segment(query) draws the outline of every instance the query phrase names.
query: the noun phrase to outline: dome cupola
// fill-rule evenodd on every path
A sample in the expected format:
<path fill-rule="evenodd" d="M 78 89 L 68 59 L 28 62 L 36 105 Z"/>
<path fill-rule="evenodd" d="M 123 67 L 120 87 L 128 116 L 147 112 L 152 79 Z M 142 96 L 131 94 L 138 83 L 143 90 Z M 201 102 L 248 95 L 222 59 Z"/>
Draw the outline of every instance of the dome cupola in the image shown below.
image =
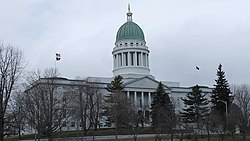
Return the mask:
<path fill-rule="evenodd" d="M 145 39 L 144 34 L 142 30 L 137 24 L 133 22 L 132 17 L 132 13 L 130 11 L 130 7 L 129 5 L 127 16 L 127 22 L 122 25 L 119 29 L 116 36 L 116 42 L 126 39 L 134 39 L 139 40 L 145 42 Z"/>

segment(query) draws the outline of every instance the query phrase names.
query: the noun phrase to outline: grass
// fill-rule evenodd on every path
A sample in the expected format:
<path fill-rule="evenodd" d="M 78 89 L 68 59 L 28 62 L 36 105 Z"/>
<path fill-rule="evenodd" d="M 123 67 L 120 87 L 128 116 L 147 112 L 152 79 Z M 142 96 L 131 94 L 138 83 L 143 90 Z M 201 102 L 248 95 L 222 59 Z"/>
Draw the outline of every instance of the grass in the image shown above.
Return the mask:
<path fill-rule="evenodd" d="M 224 141 L 242 141 L 242 136 L 240 135 L 236 135 L 234 139 L 231 135 L 228 135 L 224 137 Z M 155 137 L 141 137 L 143 138 L 138 138 L 137 141 L 155 141 Z M 221 141 L 221 138 L 217 135 L 213 135 L 212 137 L 211 135 L 210 141 Z M 206 141 L 208 140 L 207 137 L 202 137 L 204 138 L 199 138 L 198 141 Z M 118 141 L 133 141 L 133 139 L 118 139 Z M 161 141 L 170 141 L 170 138 L 168 137 L 164 137 L 162 138 L 163 140 Z M 194 141 L 194 139 L 190 139 L 187 138 L 183 139 L 183 141 Z M 248 135 L 246 141 L 250 141 L 250 135 Z M 109 140 L 104 140 L 107 141 L 116 141 L 115 139 L 111 139 Z M 181 139 L 175 138 L 174 141 L 178 141 Z"/>
<path fill-rule="evenodd" d="M 79 137 L 82 135 L 82 131 L 64 131 L 60 132 L 57 132 L 53 134 L 53 138 L 65 138 L 66 141 L 66 138 L 75 137 Z M 90 136 L 95 135 L 95 136 L 102 135 L 114 135 L 115 133 L 115 129 L 100 129 L 95 131 L 93 130 L 88 131 L 86 136 Z M 224 141 L 242 141 L 242 136 L 240 135 L 236 135 L 234 139 L 233 138 L 231 135 L 227 135 L 226 137 L 225 135 Z M 152 128 L 145 128 L 140 130 L 140 134 L 151 134 L 153 133 Z M 141 137 L 136 141 L 155 141 L 155 137 Z M 127 134 L 131 135 L 131 131 L 127 129 L 121 129 L 118 134 L 123 135 Z M 35 138 L 34 134 L 29 134 L 31 135 L 23 135 L 21 139 L 26 140 Z M 211 136 L 211 141 L 220 141 L 220 137 L 218 135 L 215 135 Z M 14 141 L 18 140 L 18 136 L 14 136 L 16 137 L 10 137 L 5 139 L 5 141 Z M 184 140 L 182 141 L 192 141 L 192 139 L 189 139 L 193 136 L 186 136 Z M 207 141 L 207 137 L 205 136 L 202 138 L 197 139 L 200 141 Z M 120 141 L 133 141 L 133 139 L 117 139 Z M 164 139 L 162 140 L 167 141 L 171 139 L 167 136 L 166 136 L 162 138 Z M 250 135 L 248 136 L 247 137 L 247 141 L 250 141 Z M 109 139 L 111 140 L 104 140 L 107 141 L 116 141 L 113 139 Z M 173 141 L 179 141 L 179 139 L 177 138 Z M 41 138 L 46 138 L 45 136 L 41 136 Z M 75 140 L 70 140 L 73 141 Z"/>
<path fill-rule="evenodd" d="M 53 134 L 53 138 L 62 138 L 77 137 L 81 137 L 83 135 L 82 131 L 63 131 L 59 132 L 59 131 Z M 110 135 L 115 135 L 116 132 L 115 129 L 110 129 L 111 128 L 107 129 L 103 129 L 93 130 L 89 130 L 86 135 L 87 136 L 91 136 Z M 144 128 L 139 130 L 140 134 L 152 134 L 153 132 L 152 128 Z M 131 131 L 128 129 L 119 129 L 118 134 L 120 135 L 124 135 L 131 134 Z M 34 139 L 35 137 L 35 135 L 33 134 L 30 134 L 26 135 L 22 135 L 21 138 L 23 140 Z M 14 136 L 16 137 L 12 137 L 6 138 L 6 141 L 13 140 L 18 140 L 18 136 Z M 47 137 L 43 135 L 37 135 L 37 137 L 39 136 L 39 138 L 45 138 Z"/>

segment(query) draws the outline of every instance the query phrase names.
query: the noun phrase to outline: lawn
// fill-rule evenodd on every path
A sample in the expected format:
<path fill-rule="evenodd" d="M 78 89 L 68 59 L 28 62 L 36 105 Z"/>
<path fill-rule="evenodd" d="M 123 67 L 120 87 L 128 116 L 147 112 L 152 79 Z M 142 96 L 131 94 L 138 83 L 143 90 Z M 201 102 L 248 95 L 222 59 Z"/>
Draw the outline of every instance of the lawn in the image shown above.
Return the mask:
<path fill-rule="evenodd" d="M 73 141 L 77 141 L 77 140 L 72 138 L 77 137 L 81 137 L 82 133 L 82 131 L 65 131 L 61 132 L 58 132 L 54 133 L 53 138 L 61 138 L 60 141 L 64 141 L 68 140 Z M 92 130 L 88 131 L 86 136 L 93 136 L 91 135 L 98 136 L 113 135 L 115 134 L 115 130 L 113 129 L 101 129 L 94 131 Z M 242 137 L 240 135 L 236 135 L 234 139 L 233 138 L 231 135 L 227 135 L 224 139 L 224 141 L 242 141 Z M 149 137 L 139 137 L 137 141 L 155 141 L 155 137 L 153 136 Z M 152 128 L 145 128 L 140 130 L 140 134 L 151 134 L 153 133 Z M 121 129 L 118 134 L 121 135 L 131 135 L 131 131 L 126 129 Z M 34 139 L 34 134 L 30 134 L 32 135 L 23 135 L 21 139 L 24 140 Z M 213 135 L 215 136 L 212 136 L 210 141 L 220 141 L 220 137 L 217 135 Z M 6 138 L 5 141 L 14 141 L 18 140 L 18 137 L 16 136 L 14 137 Z M 167 136 L 163 137 L 162 136 L 163 140 L 161 141 L 168 141 L 171 139 Z M 186 136 L 184 140 L 182 141 L 192 141 L 191 137 Z M 117 139 L 120 141 L 133 141 L 133 139 L 129 138 L 131 139 Z M 207 141 L 207 139 L 205 135 L 203 138 L 200 138 L 197 140 L 202 141 Z M 105 141 L 114 141 L 114 139 L 105 139 Z M 250 134 L 247 138 L 247 141 L 250 141 Z M 173 141 L 178 141 L 181 140 L 176 137 L 177 138 Z M 46 138 L 45 136 L 41 136 L 41 138 Z"/>

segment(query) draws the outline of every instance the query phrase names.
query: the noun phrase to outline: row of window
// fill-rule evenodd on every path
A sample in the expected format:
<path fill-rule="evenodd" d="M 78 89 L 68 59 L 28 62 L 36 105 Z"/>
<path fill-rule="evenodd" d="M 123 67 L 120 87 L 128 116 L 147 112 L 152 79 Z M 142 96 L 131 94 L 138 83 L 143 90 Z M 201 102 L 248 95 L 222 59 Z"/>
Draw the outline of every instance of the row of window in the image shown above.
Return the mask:
<path fill-rule="evenodd" d="M 142 43 L 135 43 L 136 46 L 143 45 L 145 44 Z M 133 46 L 135 44 L 132 42 L 131 41 L 130 46 Z M 128 46 L 128 43 L 124 43 L 125 46 Z M 124 44 L 120 43 L 119 46 L 122 46 Z M 118 47 L 118 43 L 116 46 Z"/>
<path fill-rule="evenodd" d="M 70 127 L 76 127 L 76 122 L 70 122 L 70 125 Z M 69 123 L 69 122 L 64 122 L 63 122 L 62 126 L 65 127 L 67 126 L 67 123 Z M 80 123 L 79 126 L 82 127 L 82 123 Z"/>

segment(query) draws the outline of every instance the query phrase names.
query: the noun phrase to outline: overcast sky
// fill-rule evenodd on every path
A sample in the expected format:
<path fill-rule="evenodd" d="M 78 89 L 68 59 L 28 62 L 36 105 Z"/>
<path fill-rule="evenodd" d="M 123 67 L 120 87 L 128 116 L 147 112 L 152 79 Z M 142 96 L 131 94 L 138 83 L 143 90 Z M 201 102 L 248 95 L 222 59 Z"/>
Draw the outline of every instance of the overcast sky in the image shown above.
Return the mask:
<path fill-rule="evenodd" d="M 181 83 L 181 86 L 190 86 L 197 83 L 203 85 L 212 86 L 216 77 L 216 70 L 220 62 L 230 84 L 250 83 L 250 0 L 147 0 L 57 0 L 0 0 L 0 41 L 7 44 L 11 44 L 19 48 L 23 51 L 25 58 L 28 63 L 28 69 L 39 69 L 43 70 L 55 66 L 55 52 L 59 52 L 62 56 L 61 61 L 57 62 L 57 66 L 62 76 L 69 78 L 93 76 L 112 77 L 112 51 L 114 44 L 117 31 L 126 20 L 127 6 L 130 2 L 133 21 L 143 29 L 148 47 L 150 51 L 150 65 L 151 73 L 157 80 L 176 81 Z M 200 70 L 196 71 L 195 66 L 199 66 Z"/>

